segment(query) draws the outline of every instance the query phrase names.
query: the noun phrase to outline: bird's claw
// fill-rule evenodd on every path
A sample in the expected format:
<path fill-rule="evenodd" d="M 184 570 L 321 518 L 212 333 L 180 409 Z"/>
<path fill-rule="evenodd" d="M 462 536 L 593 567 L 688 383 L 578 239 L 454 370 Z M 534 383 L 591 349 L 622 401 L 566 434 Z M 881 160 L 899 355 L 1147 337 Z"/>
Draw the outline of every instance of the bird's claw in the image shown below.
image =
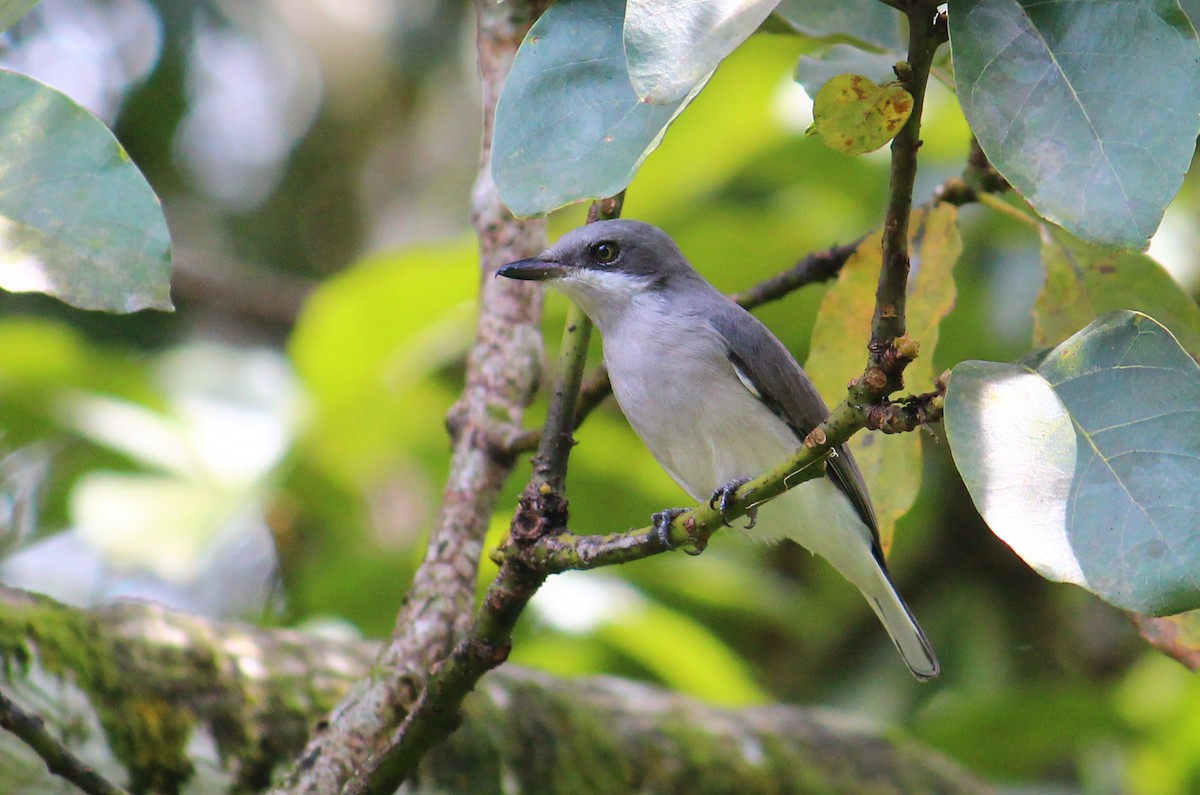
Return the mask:
<path fill-rule="evenodd" d="M 728 518 L 729 507 L 738 489 L 752 479 L 748 477 L 740 477 L 732 480 L 714 491 L 708 503 L 710 509 L 719 510 L 722 516 L 722 521 L 726 527 L 732 527 Z M 752 507 L 745 511 L 750 520 L 744 529 L 751 529 L 755 526 L 757 518 L 756 508 Z"/>
<path fill-rule="evenodd" d="M 670 540 L 670 526 L 674 519 L 690 510 L 686 508 L 669 508 L 652 514 L 652 522 L 657 538 L 664 548 L 671 550 L 677 548 Z M 706 543 L 697 538 L 694 534 L 694 522 L 685 522 L 685 528 L 691 541 L 690 545 L 682 547 L 683 551 L 690 555 L 698 555 L 704 550 Z"/>

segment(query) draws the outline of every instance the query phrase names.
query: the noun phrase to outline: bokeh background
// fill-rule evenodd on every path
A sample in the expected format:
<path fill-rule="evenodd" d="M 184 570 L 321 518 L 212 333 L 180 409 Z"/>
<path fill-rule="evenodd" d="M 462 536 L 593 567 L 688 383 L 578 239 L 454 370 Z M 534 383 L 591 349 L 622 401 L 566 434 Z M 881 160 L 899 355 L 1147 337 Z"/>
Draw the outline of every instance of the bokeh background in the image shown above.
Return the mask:
<path fill-rule="evenodd" d="M 123 317 L 77 311 L 41 295 L 0 295 L 0 580 L 84 606 L 121 598 L 153 599 L 183 610 L 351 636 L 385 637 L 423 548 L 449 458 L 443 418 L 458 392 L 471 333 L 477 270 L 466 210 L 478 162 L 479 116 L 471 8 L 463 0 L 45 0 L 0 41 L 0 66 L 28 73 L 67 93 L 110 125 L 162 199 L 174 239 L 173 314 L 145 312 Z M 892 571 L 942 659 L 942 678 L 921 686 L 911 679 L 862 599 L 821 562 L 794 546 L 768 547 L 725 533 L 699 558 L 670 555 L 614 569 L 552 578 L 519 626 L 512 661 L 570 676 L 606 672 L 647 680 L 723 705 L 777 701 L 829 706 L 889 722 L 1016 792 L 1200 793 L 1200 679 L 1144 645 L 1123 615 L 1076 588 L 1045 583 L 987 531 L 958 480 L 945 445 L 926 434 L 923 487 L 916 508 L 898 525 Z M 812 104 L 791 76 L 798 57 L 818 45 L 793 35 L 757 35 L 731 57 L 669 132 L 629 189 L 624 213 L 667 228 L 698 267 L 724 290 L 744 288 L 817 249 L 854 240 L 880 223 L 887 184 L 887 153 L 848 158 L 805 136 Z M 1011 218 L 970 206 L 963 211 L 964 254 L 955 273 L 959 302 L 941 326 L 935 372 L 968 358 L 1014 360 L 1030 350 L 1031 307 L 1043 279 L 1035 231 Z M 601 532 L 643 525 L 652 511 L 687 502 L 608 404 L 580 430 L 569 481 L 573 528 Z M 918 201 L 963 167 L 969 134 L 950 90 L 933 87 L 925 122 Z M 1200 287 L 1200 169 L 1194 169 L 1150 250 L 1194 296 Z M 803 362 L 823 286 L 813 286 L 759 312 Z M 525 472 L 519 467 L 493 521 L 493 542 L 505 529 Z M 552 294 L 545 327 L 552 353 L 567 304 Z M 583 207 L 553 217 L 552 236 L 582 221 Z"/>

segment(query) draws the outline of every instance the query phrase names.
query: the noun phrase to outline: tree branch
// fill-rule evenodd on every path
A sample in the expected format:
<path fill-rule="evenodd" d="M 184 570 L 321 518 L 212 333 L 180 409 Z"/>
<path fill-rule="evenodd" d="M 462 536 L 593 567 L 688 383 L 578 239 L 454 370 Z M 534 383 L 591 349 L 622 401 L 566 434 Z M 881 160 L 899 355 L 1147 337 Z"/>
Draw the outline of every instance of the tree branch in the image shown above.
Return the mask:
<path fill-rule="evenodd" d="M 394 632 L 376 664 L 375 674 L 360 681 L 335 712 L 327 727 L 314 735 L 299 764 L 284 780 L 281 791 L 315 794 L 341 791 L 347 781 L 369 778 L 375 762 L 419 695 L 425 678 L 467 628 L 473 608 L 477 571 L 486 529 L 498 495 L 512 468 L 513 456 L 495 454 L 493 425 L 520 426 L 525 407 L 536 390 L 541 357 L 541 293 L 534 284 L 492 278 L 500 265 L 535 254 L 545 247 L 545 219 L 516 220 L 500 202 L 491 179 L 491 145 L 496 101 L 520 41 L 550 0 L 476 0 L 477 43 L 483 100 L 482 159 L 472 201 L 472 219 L 480 243 L 480 299 L 476 338 L 468 359 L 465 390 L 450 420 L 457 430 L 441 506 L 432 528 L 425 556 L 398 616 Z"/>
<path fill-rule="evenodd" d="M 905 66 L 897 65 L 898 75 L 913 99 L 911 116 L 891 144 L 891 176 L 888 202 L 882 236 L 882 260 L 868 348 L 868 363 L 863 376 L 852 382 L 849 399 L 853 405 L 864 406 L 881 402 L 903 386 L 903 370 L 916 354 L 916 346 L 906 338 L 905 306 L 910 262 L 908 250 L 909 224 L 917 167 L 917 152 L 920 146 L 920 128 L 926 91 L 933 59 L 937 49 L 947 38 L 946 16 L 938 13 L 936 0 L 912 0 L 903 9 L 908 16 L 909 30 L 909 49 Z"/>
<path fill-rule="evenodd" d="M 16 702 L 53 697 L 55 709 L 45 711 L 52 728 L 77 755 L 84 754 L 112 780 L 137 778 L 143 791 L 188 791 L 212 794 L 262 792 L 271 770 L 301 750 L 308 727 L 320 719 L 355 679 L 368 675 L 378 646 L 362 641 L 337 641 L 293 631 L 217 622 L 133 602 L 84 611 L 18 591 L 0 587 L 0 680 Z M 642 684 L 608 677 L 564 680 L 511 666 L 488 675 L 468 701 L 462 727 L 451 739 L 430 753 L 406 791 L 412 795 L 511 791 L 532 791 L 554 781 L 577 781 L 582 792 L 686 792 L 703 795 L 732 791 L 752 795 L 814 789 L 857 795 L 885 788 L 959 795 L 987 792 L 986 787 L 930 750 L 885 731 L 823 711 L 783 706 L 725 710 Z M 0 733 L 0 779 L 6 792 L 57 792 L 62 788 L 16 738 Z"/>
<path fill-rule="evenodd" d="M 464 637 L 447 658 L 438 662 L 405 720 L 364 766 L 365 774 L 358 775 L 345 788 L 346 795 L 387 795 L 408 779 L 429 750 L 457 729 L 462 702 L 483 674 L 506 661 L 511 645 L 511 634 L 520 615 L 548 573 L 519 564 L 501 567 Z M 593 324 L 581 310 L 572 304 L 565 324 L 559 372 L 530 479 L 520 498 L 508 537 L 513 544 L 527 544 L 566 526 L 568 516 L 565 489 L 570 450 L 573 446 L 574 410 Z M 619 216 L 624 194 L 594 202 L 589 211 L 588 223 Z"/>
<path fill-rule="evenodd" d="M 42 719 L 23 710 L 2 692 L 0 692 L 0 727 L 17 736 L 41 758 L 50 772 L 70 782 L 89 795 L 128 795 L 127 791 L 114 785 L 81 761 L 65 746 L 48 732 Z"/>

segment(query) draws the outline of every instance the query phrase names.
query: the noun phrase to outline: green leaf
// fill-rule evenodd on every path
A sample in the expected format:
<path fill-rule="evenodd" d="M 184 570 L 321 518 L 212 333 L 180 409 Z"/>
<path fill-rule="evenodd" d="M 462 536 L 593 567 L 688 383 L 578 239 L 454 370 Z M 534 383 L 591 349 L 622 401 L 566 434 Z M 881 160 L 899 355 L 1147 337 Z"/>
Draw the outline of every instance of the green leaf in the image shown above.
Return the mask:
<path fill-rule="evenodd" d="M 659 143 L 668 125 L 703 86 L 702 80 L 688 96 L 670 105 L 641 102 L 631 85 L 622 44 L 623 0 L 559 0 L 536 21 L 519 49 L 497 104 L 492 171 L 500 198 L 519 217 L 549 212 L 572 202 L 616 194 L 629 184 L 642 161 Z"/>
<path fill-rule="evenodd" d="M 1085 243 L 1058 229 L 1043 227 L 1041 253 L 1046 270 L 1046 281 L 1034 307 L 1034 346 L 1047 347 L 1057 344 L 1099 315 L 1116 309 L 1132 309 L 1151 315 L 1170 329 L 1186 350 L 1200 357 L 1200 309 L 1192 299 L 1156 261 L 1141 253 L 1121 253 Z"/>
<path fill-rule="evenodd" d="M 797 31 L 812 38 L 826 38 L 847 39 L 878 48 L 902 51 L 906 50 L 907 36 L 902 13 L 876 0 L 782 0 L 774 12 Z"/>
<path fill-rule="evenodd" d="M 103 123 L 64 95 L 24 75 L 0 70 L 0 277 L 0 288 L 15 292 L 45 292 L 79 308 L 129 313 L 144 308 L 169 310 L 170 240 L 161 206 L 147 182 Z"/>
<path fill-rule="evenodd" d="M 676 0 L 627 0 L 623 30 L 623 41 L 630 81 L 638 97 L 653 104 L 678 104 L 705 82 L 720 62 L 758 28 L 779 0 L 711 0 L 701 3 L 680 3 Z"/>
<path fill-rule="evenodd" d="M 40 0 L 0 0 L 0 30 L 4 30 L 10 27 L 37 5 Z"/>
<path fill-rule="evenodd" d="M 847 380 L 863 371 L 874 305 L 873 297 L 882 258 L 881 235 L 877 232 L 859 246 L 823 299 L 813 331 L 808 371 L 826 402 L 832 404 L 845 399 Z M 933 386 L 932 362 L 940 322 L 954 306 L 956 294 L 951 271 L 963 249 L 954 206 L 939 203 L 931 212 L 916 211 L 912 219 L 912 270 L 907 307 L 910 335 L 921 343 L 921 355 L 906 368 L 905 382 L 913 392 L 930 391 Z M 866 432 L 854 435 L 849 444 L 870 488 L 885 549 L 889 548 L 896 521 L 911 509 L 921 484 L 921 438 L 915 433 L 890 435 Z"/>
<path fill-rule="evenodd" d="M 472 303 L 478 285 L 478 253 L 473 241 L 465 239 L 372 256 L 320 284 L 298 317 L 288 351 L 313 401 L 315 420 L 311 436 L 312 454 L 326 472 L 349 486 L 371 481 L 417 449 L 444 451 L 446 434 L 440 422 L 417 422 L 414 417 L 442 417 L 453 401 L 454 386 L 434 376 L 459 360 L 471 343 Z"/>
<path fill-rule="evenodd" d="M 846 74 L 833 77 L 815 96 L 813 108 L 814 121 L 806 134 L 817 135 L 829 148 L 848 154 L 862 154 L 877 150 L 897 135 L 911 114 L 913 103 L 912 96 L 897 83 L 878 85 L 865 76 L 856 74 Z"/>
<path fill-rule="evenodd" d="M 965 362 L 954 368 L 946 400 L 945 425 L 955 462 L 979 511 L 993 532 L 1045 578 L 1078 584 L 1109 602 L 1141 614 L 1164 615 L 1200 607 L 1200 550 L 1195 529 L 1200 499 L 1195 483 L 1200 482 L 1200 368 L 1164 327 L 1142 313 L 1119 311 L 1105 315 L 1049 353 L 1036 368 L 988 362 Z"/>
<path fill-rule="evenodd" d="M 1189 167 L 1200 123 L 1200 43 L 1192 26 L 1174 0 L 1137 0 L 1109 3 L 1062 0 L 950 0 L 950 34 L 960 102 L 971 127 L 991 162 L 1040 214 L 1086 240 L 1144 250 Z"/>

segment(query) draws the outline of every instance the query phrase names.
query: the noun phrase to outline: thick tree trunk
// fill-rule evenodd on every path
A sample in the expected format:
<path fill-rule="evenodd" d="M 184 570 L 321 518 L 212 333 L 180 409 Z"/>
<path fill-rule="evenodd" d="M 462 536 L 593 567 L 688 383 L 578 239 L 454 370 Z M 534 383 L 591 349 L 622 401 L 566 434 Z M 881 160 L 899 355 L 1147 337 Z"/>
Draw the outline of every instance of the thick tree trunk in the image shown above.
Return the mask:
<path fill-rule="evenodd" d="M 83 611 L 16 590 L 0 588 L 0 654 L 4 692 L 46 721 L 51 732 L 107 778 L 135 792 L 255 792 L 267 790 L 272 773 L 294 759 L 311 730 L 370 667 L 379 649 L 373 643 L 333 641 L 290 631 L 218 623 L 137 603 Z M 937 754 L 880 729 L 833 713 L 785 706 L 724 710 L 641 684 L 610 678 L 563 680 L 510 666 L 487 676 L 465 705 L 463 727 L 430 755 L 402 792 L 476 794 L 510 792 L 587 793 L 671 792 L 706 793 L 981 793 L 989 790 Z M 27 794 L 74 792 L 12 735 L 0 735 L 0 791 Z"/>

